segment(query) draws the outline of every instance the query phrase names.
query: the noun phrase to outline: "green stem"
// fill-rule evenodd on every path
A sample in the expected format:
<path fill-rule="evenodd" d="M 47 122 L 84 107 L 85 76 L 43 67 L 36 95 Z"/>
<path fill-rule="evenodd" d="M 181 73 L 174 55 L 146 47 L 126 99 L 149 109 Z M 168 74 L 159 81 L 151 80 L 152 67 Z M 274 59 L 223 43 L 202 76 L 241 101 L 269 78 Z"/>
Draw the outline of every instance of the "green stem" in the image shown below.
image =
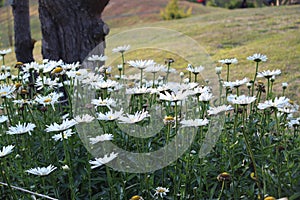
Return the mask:
<path fill-rule="evenodd" d="M 0 163 L 0 168 L 1 174 L 3 178 L 3 179 L 7 184 L 14 200 L 17 200 L 18 198 L 17 199 L 16 195 L 13 190 L 8 179 L 5 174 L 5 172 L 2 166 L 2 163 Z M 3 162 L 4 164 L 4 161 Z"/>
<path fill-rule="evenodd" d="M 220 200 L 223 192 L 224 191 L 225 181 L 223 179 L 222 184 L 222 186 L 221 191 L 218 197 L 218 200 Z"/>
<path fill-rule="evenodd" d="M 229 68 L 230 64 L 227 64 L 227 80 L 226 78 L 227 82 L 229 82 Z"/>
<path fill-rule="evenodd" d="M 125 54 L 121 53 L 122 59 L 122 74 L 125 75 L 125 60 L 124 55 Z"/>
<path fill-rule="evenodd" d="M 155 88 L 155 73 L 153 73 L 153 81 L 152 88 Z"/>
<path fill-rule="evenodd" d="M 142 88 L 142 83 L 143 73 L 143 69 L 141 69 L 140 78 L 140 88 Z"/>
<path fill-rule="evenodd" d="M 253 81 L 252 86 L 252 94 L 251 94 L 253 97 L 254 93 L 254 85 L 257 77 L 258 67 L 258 62 L 256 62 L 256 69 Z"/>
<path fill-rule="evenodd" d="M 169 82 L 168 81 L 168 77 L 169 75 L 170 65 L 171 65 L 169 61 L 168 63 L 167 72 L 166 76 L 166 80 L 165 83 Z"/>
<path fill-rule="evenodd" d="M 73 178 L 72 169 L 73 168 L 70 160 L 70 157 L 67 144 L 67 139 L 64 138 L 63 130 L 61 133 L 62 137 L 64 150 L 65 158 L 66 163 L 69 165 L 70 170 L 68 172 L 69 183 L 69 187 L 71 192 L 71 200 L 75 200 L 76 198 L 76 196 L 74 188 L 74 182 Z"/>
<path fill-rule="evenodd" d="M 266 78 L 268 79 L 267 92 L 267 101 L 269 99 L 270 87 L 270 78 Z"/>
<path fill-rule="evenodd" d="M 245 126 L 245 114 L 243 114 L 243 120 L 242 118 L 243 123 L 243 127 L 242 132 L 243 132 L 243 136 L 245 140 L 247 150 L 250 156 L 250 158 L 253 164 L 254 176 L 256 179 L 256 183 L 259 189 L 258 197 L 259 195 L 260 197 L 260 187 L 258 175 L 257 171 L 256 164 L 253 152 L 251 148 L 249 140 L 247 134 L 245 132 L 246 127 Z M 242 112 L 245 113 L 246 113 L 246 109 Z"/>

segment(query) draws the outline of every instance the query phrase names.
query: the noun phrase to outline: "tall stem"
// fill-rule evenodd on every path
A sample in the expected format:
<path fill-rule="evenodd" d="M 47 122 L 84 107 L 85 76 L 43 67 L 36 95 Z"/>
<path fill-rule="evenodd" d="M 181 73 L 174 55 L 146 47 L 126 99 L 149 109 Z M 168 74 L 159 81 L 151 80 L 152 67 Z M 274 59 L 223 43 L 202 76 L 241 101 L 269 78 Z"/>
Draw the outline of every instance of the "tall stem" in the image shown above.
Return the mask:
<path fill-rule="evenodd" d="M 10 184 L 10 183 L 5 174 L 5 170 L 4 172 L 2 165 L 4 162 L 3 160 L 3 163 L 0 163 L 0 169 L 3 180 L 7 183 L 7 187 L 8 186 L 14 200 L 17 200 L 18 199 L 15 194 Z"/>
<path fill-rule="evenodd" d="M 256 69 L 253 81 L 252 86 L 252 94 L 251 94 L 253 97 L 254 93 L 254 85 L 256 80 L 258 69 L 258 62 L 256 62 Z"/>
<path fill-rule="evenodd" d="M 123 68 L 122 73 L 124 76 L 125 74 L 125 62 L 124 53 L 123 52 L 121 53 L 122 59 L 122 70 Z"/>
<path fill-rule="evenodd" d="M 140 78 L 140 88 L 142 88 L 142 84 L 143 74 L 143 69 L 141 69 Z"/>
<path fill-rule="evenodd" d="M 229 79 L 229 68 L 230 64 L 227 64 L 227 79 L 226 79 L 228 83 Z"/>

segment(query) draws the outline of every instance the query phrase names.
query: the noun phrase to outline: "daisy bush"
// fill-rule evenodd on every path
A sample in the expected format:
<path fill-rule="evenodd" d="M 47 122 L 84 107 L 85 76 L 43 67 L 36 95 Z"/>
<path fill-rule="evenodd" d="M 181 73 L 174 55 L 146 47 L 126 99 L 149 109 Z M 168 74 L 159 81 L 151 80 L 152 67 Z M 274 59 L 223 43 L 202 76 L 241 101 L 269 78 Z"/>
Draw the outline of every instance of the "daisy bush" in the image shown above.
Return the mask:
<path fill-rule="evenodd" d="M 232 81 L 230 70 L 238 63 L 238 58 L 221 59 L 215 69 L 218 85 L 210 86 L 209 81 L 201 80 L 201 71 L 216 66 L 188 65 L 178 73 L 173 67 L 177 63 L 171 58 L 162 61 L 156 60 L 125 60 L 126 53 L 130 48 L 129 44 L 112 49 L 114 53 L 120 53 L 120 63 L 116 66 L 108 66 L 102 65 L 108 57 L 101 55 L 91 55 L 86 61 L 92 64 L 93 70 L 86 68 L 83 63 L 66 63 L 62 61 L 43 60 L 42 62 L 22 63 L 18 62 L 15 66 L 5 66 L 4 57 L 0 83 L 0 164 L 1 176 L 0 199 L 33 199 L 37 198 L 56 199 L 122 199 L 126 200 L 157 199 L 298 199 L 300 187 L 300 149 L 298 106 L 297 102 L 284 95 L 289 83 L 280 83 L 281 69 L 269 70 L 263 62 L 272 62 L 264 55 L 257 53 L 240 59 L 249 59 L 249 66 L 253 66 L 253 77 Z M 118 149 L 123 149 L 131 155 L 158 152 L 149 162 L 144 159 L 127 156 Z M 136 74 L 126 74 L 125 66 L 136 70 Z M 274 86 L 283 86 L 279 93 L 275 93 Z M 169 81 L 171 75 L 177 77 L 178 82 Z M 164 147 L 171 144 L 176 147 L 174 151 Z M 156 169 L 147 168 L 155 162 Z M 11 52 L 5 49 L 4 55 Z"/>

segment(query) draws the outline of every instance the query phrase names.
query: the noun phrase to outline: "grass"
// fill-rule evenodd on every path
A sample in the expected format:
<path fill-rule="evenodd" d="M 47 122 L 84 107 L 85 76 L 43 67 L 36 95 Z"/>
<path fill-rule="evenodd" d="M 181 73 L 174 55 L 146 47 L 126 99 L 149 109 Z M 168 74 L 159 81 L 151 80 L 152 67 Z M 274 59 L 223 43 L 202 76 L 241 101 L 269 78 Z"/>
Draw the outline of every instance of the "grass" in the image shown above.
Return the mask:
<path fill-rule="evenodd" d="M 161 21 L 158 12 L 159 6 L 164 6 L 164 2 L 157 2 L 157 6 L 145 14 L 144 6 L 138 6 L 136 10 L 123 8 L 115 11 L 119 16 L 121 11 L 126 13 L 119 17 L 112 17 L 114 6 L 108 7 L 103 17 L 111 28 L 111 32 L 108 38 L 113 36 L 118 33 L 136 28 L 149 27 L 159 27 L 176 30 L 195 40 L 207 53 L 215 63 L 211 66 L 206 66 L 206 68 L 213 68 L 218 65 L 217 60 L 234 56 L 242 61 L 233 69 L 233 78 L 237 79 L 245 76 L 249 76 L 252 66 L 244 59 L 245 55 L 251 55 L 256 52 L 268 55 L 269 61 L 260 70 L 280 68 L 286 72 L 283 81 L 289 82 L 294 91 L 299 91 L 300 87 L 296 80 L 300 77 L 298 70 L 300 49 L 300 42 L 299 33 L 300 21 L 298 17 L 300 13 L 300 6 L 288 6 L 230 10 L 225 9 L 199 6 L 198 4 L 194 4 L 194 13 L 192 17 L 180 20 L 166 21 Z M 41 53 L 41 35 L 39 30 L 40 26 L 38 21 L 37 4 L 33 3 L 31 7 L 31 19 L 32 37 L 38 40 L 34 52 L 35 57 L 38 61 L 42 59 Z M 7 48 L 7 38 L 6 28 L 0 29 L 0 49 Z M 0 23 L 0 27 L 6 27 L 5 16 L 5 8 L 1 8 Z M 6 57 L 7 65 L 13 65 L 15 61 L 15 56 L 11 54 Z M 182 68 L 186 67 L 179 63 L 176 68 Z M 203 65 L 200 59 L 196 65 Z M 160 60 L 163 62 L 164 56 L 162 55 Z M 156 4 L 149 4 L 152 8 Z M 298 94 L 296 93 L 290 95 Z"/>

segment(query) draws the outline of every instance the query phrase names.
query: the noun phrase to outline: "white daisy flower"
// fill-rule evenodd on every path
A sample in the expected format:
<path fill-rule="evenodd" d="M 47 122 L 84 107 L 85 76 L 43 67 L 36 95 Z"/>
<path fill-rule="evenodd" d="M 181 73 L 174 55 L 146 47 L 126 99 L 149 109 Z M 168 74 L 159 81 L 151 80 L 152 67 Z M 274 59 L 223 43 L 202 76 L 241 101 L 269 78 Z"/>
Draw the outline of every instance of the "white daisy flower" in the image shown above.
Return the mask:
<path fill-rule="evenodd" d="M 254 97 L 249 96 L 241 95 L 242 96 L 230 95 L 227 97 L 227 101 L 233 104 L 238 104 L 244 106 L 245 106 L 255 101 L 256 99 L 256 97 L 252 96 Z"/>
<path fill-rule="evenodd" d="M 165 94 L 161 93 L 160 92 L 160 97 L 158 97 L 162 100 L 174 102 L 179 101 L 181 101 L 187 98 L 188 96 L 194 94 L 190 91 L 185 91 L 181 90 L 176 93 L 172 92 L 171 93 L 166 91 L 163 93 Z"/>
<path fill-rule="evenodd" d="M 2 147 L 2 150 L 0 150 L 0 158 L 4 157 L 9 154 L 12 153 L 13 150 L 15 146 L 11 145 L 6 146 Z"/>
<path fill-rule="evenodd" d="M 67 71 L 73 70 L 77 70 L 80 66 L 80 63 L 78 62 L 72 62 L 74 63 L 66 64 L 61 65 L 62 68 Z"/>
<path fill-rule="evenodd" d="M 103 135 L 99 135 L 94 138 L 90 138 L 89 141 L 90 139 L 90 144 L 94 144 L 93 145 L 97 143 L 105 141 L 109 141 L 113 139 L 113 135 L 111 134 L 101 134 Z"/>
<path fill-rule="evenodd" d="M 83 84 L 87 84 L 94 85 L 100 82 L 103 82 L 103 78 L 105 78 L 101 75 L 93 73 L 88 73 L 81 79 Z"/>
<path fill-rule="evenodd" d="M 0 75 L 0 79 L 1 81 L 5 80 L 12 75 L 8 72 L 4 73 L 1 73 Z"/>
<path fill-rule="evenodd" d="M 164 195 L 165 197 L 169 191 L 169 188 L 162 187 L 158 187 L 155 189 L 155 193 L 154 196 L 158 196 L 159 195 L 162 199 Z"/>
<path fill-rule="evenodd" d="M 194 94 L 198 94 L 209 93 L 211 92 L 211 89 L 207 86 L 197 86 L 199 87 L 195 87 L 193 90 Z"/>
<path fill-rule="evenodd" d="M 4 115 L 1 115 L 0 118 L 0 123 L 2 123 L 8 121 L 8 116 Z"/>
<path fill-rule="evenodd" d="M 273 71 L 268 70 L 262 71 L 264 72 L 259 72 L 257 73 L 257 77 L 261 77 L 270 78 L 273 76 L 276 76 L 281 74 L 281 70 L 277 69 L 275 70 L 271 70 Z"/>
<path fill-rule="evenodd" d="M 81 116 L 77 116 L 73 119 L 77 122 L 80 123 L 90 123 L 91 122 L 96 118 L 88 114 L 85 114 Z"/>
<path fill-rule="evenodd" d="M 11 98 L 13 97 L 13 93 L 16 89 L 15 85 L 0 85 L 0 97 L 3 98 Z"/>
<path fill-rule="evenodd" d="M 93 83 L 90 84 L 96 89 L 100 89 L 113 88 L 117 86 L 118 84 L 119 86 L 119 83 L 113 80 L 108 79 L 105 81 L 104 81 Z"/>
<path fill-rule="evenodd" d="M 230 82 L 225 81 L 224 80 L 223 85 L 226 89 L 228 87 L 232 89 L 235 88 L 240 87 L 240 86 L 245 84 L 248 83 L 249 79 L 248 81 L 248 78 L 245 78 L 241 80 L 237 80 L 233 82 L 228 81 Z"/>
<path fill-rule="evenodd" d="M 192 65 L 188 65 L 187 70 L 195 74 L 198 74 L 205 69 L 204 68 L 203 66 L 193 67 Z"/>
<path fill-rule="evenodd" d="M 298 119 L 292 119 L 288 122 L 288 126 L 291 128 L 293 128 L 299 126 L 300 126 L 300 118 L 296 118 Z"/>
<path fill-rule="evenodd" d="M 122 116 L 119 117 L 119 118 L 120 123 L 125 123 L 132 124 L 137 123 L 148 117 L 150 117 L 150 114 L 149 116 L 148 111 L 137 111 L 134 115 L 126 113 L 126 117 Z"/>
<path fill-rule="evenodd" d="M 38 104 L 42 104 L 43 106 L 50 105 L 52 106 L 53 110 L 55 110 L 55 108 L 54 104 L 59 102 L 59 98 L 63 96 L 63 93 L 58 93 L 54 92 L 52 93 L 51 93 L 46 96 L 37 95 L 35 99 L 35 100 Z"/>
<path fill-rule="evenodd" d="M 179 123 L 183 126 L 181 127 L 195 127 L 204 126 L 208 124 L 209 122 L 209 120 L 205 118 L 206 119 L 193 119 L 187 120 L 183 120 Z"/>
<path fill-rule="evenodd" d="M 35 102 L 34 101 L 27 99 L 19 99 L 17 100 L 13 100 L 12 102 L 21 106 L 26 105 L 31 105 Z"/>
<path fill-rule="evenodd" d="M 208 102 L 209 101 L 214 97 L 212 93 L 206 92 L 204 93 L 202 93 L 199 97 L 199 101 Z"/>
<path fill-rule="evenodd" d="M 40 68 L 40 64 L 34 61 L 33 62 L 27 63 L 26 63 L 23 65 L 22 70 L 25 72 L 29 72 L 33 70 L 38 71 Z"/>
<path fill-rule="evenodd" d="M 119 46 L 115 48 L 112 49 L 112 52 L 115 53 L 124 53 L 124 52 L 129 50 L 130 49 L 130 45 L 125 45 L 123 46 Z"/>
<path fill-rule="evenodd" d="M 135 95 L 150 93 L 151 90 L 148 88 L 144 86 L 140 87 L 142 88 L 138 87 L 130 88 L 126 89 L 126 94 L 137 94 Z"/>
<path fill-rule="evenodd" d="M 64 85 L 61 83 L 59 83 L 59 78 L 55 78 L 53 81 L 51 78 L 44 77 L 46 76 L 42 77 L 38 76 L 40 77 L 37 77 L 35 85 L 37 88 L 37 90 L 40 90 L 44 88 L 45 87 L 53 89 L 55 89 L 59 87 L 61 87 Z"/>
<path fill-rule="evenodd" d="M 70 129 L 68 129 L 64 131 L 63 132 L 62 134 L 60 133 L 53 136 L 52 135 L 52 139 L 54 139 L 56 141 L 63 141 L 63 139 L 67 139 L 73 135 L 75 133 Z"/>
<path fill-rule="evenodd" d="M 66 119 L 60 124 L 54 123 L 50 125 L 45 125 L 48 127 L 44 130 L 47 132 L 53 132 L 66 130 L 72 127 L 78 123 L 73 119 L 72 120 Z"/>
<path fill-rule="evenodd" d="M 145 72 L 156 73 L 161 71 L 165 68 L 167 67 L 165 65 L 155 64 L 156 65 L 152 65 L 146 68 L 145 71 Z"/>
<path fill-rule="evenodd" d="M 219 115 L 217 114 L 221 113 L 235 109 L 230 105 L 220 105 L 222 106 L 214 107 L 210 107 L 208 111 L 208 115 Z"/>
<path fill-rule="evenodd" d="M 59 66 L 62 66 L 64 64 L 62 60 L 57 61 L 51 60 L 49 61 L 48 62 L 44 64 L 43 72 L 44 74 L 47 73 L 51 72 L 53 69 Z"/>
<path fill-rule="evenodd" d="M 48 175 L 52 172 L 58 168 L 56 167 L 54 167 L 54 166 L 50 164 L 48 167 L 42 167 L 32 168 L 28 170 L 24 171 L 26 172 L 34 175 L 41 176 L 46 176 Z"/>
<path fill-rule="evenodd" d="M 31 131 L 33 131 L 33 130 L 36 126 L 35 124 L 31 123 L 27 123 L 21 124 L 19 120 L 18 125 L 9 127 L 9 129 L 6 133 L 10 135 L 23 134 L 28 132 L 29 134 L 30 135 L 31 135 Z"/>
<path fill-rule="evenodd" d="M 127 62 L 129 65 L 135 68 L 142 69 L 144 69 L 150 66 L 152 66 L 156 64 L 153 60 L 131 60 Z"/>
<path fill-rule="evenodd" d="M 99 99 L 92 99 L 91 104 L 95 105 L 95 107 L 101 106 L 99 107 L 105 106 L 109 108 L 110 109 L 112 108 L 110 107 L 115 107 L 116 105 L 116 101 L 114 99 L 110 98 L 102 99 L 100 96 Z"/>
<path fill-rule="evenodd" d="M 220 63 L 228 65 L 233 64 L 239 63 L 237 62 L 239 61 L 235 58 L 231 58 L 229 59 L 225 59 L 219 60 Z"/>
<path fill-rule="evenodd" d="M 103 61 L 107 60 L 107 56 L 102 55 L 98 56 L 100 55 L 92 55 L 86 59 L 89 61 Z"/>
<path fill-rule="evenodd" d="M 263 110 L 269 108 L 282 108 L 288 104 L 289 103 L 289 99 L 283 96 L 284 97 L 275 97 L 275 99 L 273 100 L 268 100 L 263 103 L 259 103 L 257 107 L 259 108 L 257 109 Z"/>
<path fill-rule="evenodd" d="M 266 55 L 263 55 L 259 53 L 256 53 L 251 56 L 249 56 L 248 55 L 247 60 L 249 60 L 257 62 L 266 62 L 268 58 L 267 57 Z"/>
<path fill-rule="evenodd" d="M 118 153 L 116 153 L 112 152 L 110 155 L 106 155 L 102 158 L 95 158 L 94 162 L 93 160 L 91 160 L 88 162 L 92 165 L 91 168 L 92 169 L 102 166 L 102 165 L 107 163 L 113 160 L 117 157 Z"/>
<path fill-rule="evenodd" d="M 3 56 L 4 56 L 9 53 L 13 51 L 12 50 L 11 48 L 7 49 L 0 50 L 0 55 Z"/>
<path fill-rule="evenodd" d="M 123 111 L 122 109 L 119 111 L 113 111 L 111 110 L 105 113 L 106 114 L 101 113 L 97 113 L 97 119 L 101 121 L 112 121 L 117 119 L 123 115 Z"/>

